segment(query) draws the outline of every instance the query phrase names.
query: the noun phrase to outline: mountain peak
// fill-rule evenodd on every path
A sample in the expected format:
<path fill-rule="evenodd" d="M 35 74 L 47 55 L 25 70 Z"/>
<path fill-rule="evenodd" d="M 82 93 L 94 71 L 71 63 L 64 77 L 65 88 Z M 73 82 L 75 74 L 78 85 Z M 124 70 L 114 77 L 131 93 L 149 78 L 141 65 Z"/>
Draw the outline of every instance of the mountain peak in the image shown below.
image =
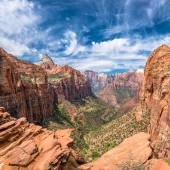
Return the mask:
<path fill-rule="evenodd" d="M 55 64 L 51 57 L 49 57 L 46 53 L 46 55 L 42 57 L 42 59 L 36 64 L 44 68 L 45 69 L 52 69 L 52 68 Z"/>

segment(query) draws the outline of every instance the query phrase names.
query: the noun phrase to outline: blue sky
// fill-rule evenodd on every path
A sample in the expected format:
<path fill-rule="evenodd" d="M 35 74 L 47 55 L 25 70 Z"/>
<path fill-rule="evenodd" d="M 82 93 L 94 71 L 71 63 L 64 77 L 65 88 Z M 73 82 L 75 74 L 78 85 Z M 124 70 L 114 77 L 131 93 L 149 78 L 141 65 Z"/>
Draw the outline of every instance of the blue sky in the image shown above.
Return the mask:
<path fill-rule="evenodd" d="M 0 0 L 0 46 L 9 52 L 22 59 L 36 63 L 45 53 L 52 57 L 56 64 L 63 65 L 67 64 L 79 70 L 92 70 L 100 72 L 112 72 L 113 70 L 132 69 L 142 68 L 145 64 L 146 60 L 153 49 L 164 43 L 170 44 L 170 0 L 85 0 Z"/>

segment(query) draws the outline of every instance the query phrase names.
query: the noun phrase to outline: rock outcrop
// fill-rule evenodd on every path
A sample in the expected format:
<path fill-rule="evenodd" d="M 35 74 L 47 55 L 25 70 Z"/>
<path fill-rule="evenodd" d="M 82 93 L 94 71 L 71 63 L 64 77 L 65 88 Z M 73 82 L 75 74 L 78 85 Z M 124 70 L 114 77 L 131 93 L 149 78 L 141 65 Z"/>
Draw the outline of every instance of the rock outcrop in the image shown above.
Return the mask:
<path fill-rule="evenodd" d="M 61 102 L 65 99 L 71 101 L 76 100 L 92 95 L 91 87 L 84 75 L 81 74 L 80 71 L 77 70 L 67 65 L 63 66 L 54 65 L 52 59 L 46 56 L 42 58 L 42 60 L 37 64 L 40 66 L 43 68 L 44 68 L 48 75 L 48 82 L 51 84 L 55 91 L 57 97 L 58 103 L 63 103 Z"/>
<path fill-rule="evenodd" d="M 150 135 L 142 132 L 140 133 L 135 135 L 131 137 L 124 140 L 121 144 L 102 155 L 100 158 L 93 162 L 82 166 L 82 169 L 86 170 L 90 169 L 91 170 L 110 170 L 129 169 L 135 169 L 135 167 L 139 167 L 143 165 L 148 159 L 151 155 L 152 154 L 152 150 L 149 145 L 150 143 L 149 138 L 150 140 Z"/>
<path fill-rule="evenodd" d="M 142 111 L 143 113 L 148 112 L 149 112 L 150 116 L 150 131 L 152 143 L 152 146 L 154 150 L 154 155 L 158 158 L 162 158 L 166 157 L 170 158 L 170 103 L 169 105 L 170 97 L 170 48 L 166 45 L 162 45 L 154 51 L 153 52 L 150 56 L 146 64 L 144 75 L 144 81 L 141 93 L 141 103 Z"/>
<path fill-rule="evenodd" d="M 1 48 L 0 51 L 0 105 L 6 108 L 6 109 L 12 116 L 17 117 L 26 117 L 29 122 L 41 123 L 45 117 L 52 115 L 54 112 L 54 95 L 53 90 L 48 82 L 47 77 L 47 73 L 39 66 L 26 62 L 24 62 L 11 55 L 7 53 Z"/>
<path fill-rule="evenodd" d="M 47 55 L 43 57 L 37 64 L 38 65 L 45 69 L 52 69 L 53 68 L 55 64 L 52 59 L 52 58 Z"/>
<path fill-rule="evenodd" d="M 105 87 L 109 84 L 111 84 L 113 82 L 114 76 L 105 74 L 103 73 L 99 73 L 89 70 L 88 70 L 84 72 L 84 74 L 87 78 L 92 88 L 93 93 L 96 93 Z"/>
<path fill-rule="evenodd" d="M 60 130 L 53 132 L 36 125 L 28 123 L 25 118 L 16 119 L 11 117 L 9 113 L 5 112 L 4 108 L 1 107 L 0 110 L 0 170 L 13 170 L 17 169 L 36 170 L 46 170 L 50 169 L 63 170 L 76 170 L 78 165 L 76 159 L 78 160 L 78 158 L 74 151 L 70 147 L 72 144 L 73 140 L 69 137 L 72 130 L 69 129 L 65 130 Z"/>
<path fill-rule="evenodd" d="M 113 83 L 112 83 L 115 89 L 124 88 L 138 90 L 140 87 L 142 83 L 143 79 L 143 70 L 142 69 L 135 71 L 131 71 L 123 73 L 119 73 L 115 75 Z"/>
<path fill-rule="evenodd" d="M 150 140 L 151 135 L 143 132 L 141 132 L 137 134 L 124 140 L 121 144 L 105 153 L 100 158 L 93 162 L 83 165 L 79 166 L 81 170 L 117 170 L 130 169 L 128 170 L 135 169 L 139 169 L 158 170 L 170 170 L 170 167 L 164 160 L 160 159 L 150 159 L 153 153 L 152 154 L 152 149 L 150 146 L 151 143 Z"/>

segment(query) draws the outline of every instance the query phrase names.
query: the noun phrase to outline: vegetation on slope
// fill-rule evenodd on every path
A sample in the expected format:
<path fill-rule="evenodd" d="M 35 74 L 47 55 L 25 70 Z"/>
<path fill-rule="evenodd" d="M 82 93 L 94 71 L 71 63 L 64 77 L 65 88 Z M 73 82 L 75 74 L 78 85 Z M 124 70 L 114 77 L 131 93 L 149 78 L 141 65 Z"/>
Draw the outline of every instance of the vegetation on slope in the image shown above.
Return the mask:
<path fill-rule="evenodd" d="M 132 136 L 132 135 L 142 131 L 146 131 L 148 124 L 148 117 L 142 121 L 138 122 L 135 120 L 135 116 L 131 113 L 124 114 L 116 113 L 113 107 L 108 106 L 93 95 L 93 97 L 88 97 L 84 99 L 70 103 L 70 102 L 66 101 L 56 107 L 56 114 L 43 124 L 48 128 L 54 130 L 60 128 L 74 128 L 75 130 L 72 136 L 75 143 L 74 148 L 79 154 L 83 158 L 87 161 L 90 161 L 97 158 L 110 149 L 116 146 L 122 142 L 126 138 Z"/>

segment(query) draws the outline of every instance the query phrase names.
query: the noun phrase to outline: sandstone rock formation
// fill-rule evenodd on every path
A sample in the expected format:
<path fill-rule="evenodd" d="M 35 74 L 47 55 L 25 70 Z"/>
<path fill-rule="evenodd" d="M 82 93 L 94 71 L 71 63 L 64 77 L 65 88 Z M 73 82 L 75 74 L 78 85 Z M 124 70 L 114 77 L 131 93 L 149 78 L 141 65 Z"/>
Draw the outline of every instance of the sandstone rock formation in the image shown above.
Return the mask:
<path fill-rule="evenodd" d="M 143 72 L 141 71 L 131 71 L 129 72 L 128 72 L 116 74 L 112 83 L 107 85 L 107 86 L 97 93 L 97 96 L 104 101 L 109 104 L 116 107 L 118 112 L 127 112 L 130 110 L 138 103 L 139 99 L 139 91 L 142 83 L 143 77 Z"/>
<path fill-rule="evenodd" d="M 0 105 L 5 107 L 9 111 L 12 116 L 17 117 L 26 117 L 30 122 L 41 123 L 44 118 L 54 113 L 54 95 L 53 90 L 47 80 L 47 73 L 40 67 L 30 63 L 19 60 L 15 57 L 7 53 L 1 48 L 0 51 L 0 79 L 1 77 L 0 86 Z"/>
<path fill-rule="evenodd" d="M 55 65 L 53 61 L 50 57 L 46 56 L 36 65 L 31 63 L 22 61 L 11 55 L 6 52 L 1 48 L 0 51 L 0 75 L 1 79 L 0 84 L 0 105 L 5 107 L 9 111 L 12 116 L 17 117 L 26 117 L 29 122 L 40 123 L 48 116 L 53 115 L 54 111 L 54 105 L 60 103 L 65 99 L 71 101 L 83 98 L 92 94 L 90 85 L 88 83 L 84 75 L 83 75 L 78 71 L 68 66 L 61 66 Z"/>
<path fill-rule="evenodd" d="M 54 66 L 55 65 L 52 59 L 52 58 L 47 55 L 43 57 L 37 64 L 38 65 L 45 69 L 52 69 Z"/>
<path fill-rule="evenodd" d="M 62 170 L 76 170 L 78 166 L 76 159 L 78 160 L 78 157 L 70 147 L 72 144 L 73 140 L 69 137 L 72 130 L 68 129 L 69 130 L 60 130 L 53 132 L 36 125 L 28 123 L 25 118 L 15 119 L 16 118 L 11 118 L 9 114 L 5 112 L 4 108 L 0 108 L 0 170 L 14 170 L 18 169 L 25 170 L 47 170 L 51 169 Z"/>
<path fill-rule="evenodd" d="M 40 66 L 45 69 L 48 74 L 48 82 L 51 84 L 55 91 L 56 96 L 57 94 L 58 103 L 60 103 L 65 99 L 71 101 L 79 99 L 92 95 L 90 84 L 89 84 L 84 75 L 81 74 L 80 71 L 77 70 L 67 65 L 63 66 L 54 65 L 54 63 L 50 57 L 44 56 L 38 64 Z"/>
<path fill-rule="evenodd" d="M 161 158 L 166 157 L 170 158 L 170 107 L 169 103 L 170 97 L 170 48 L 166 45 L 162 45 L 153 52 L 150 56 L 146 64 L 144 75 L 144 81 L 141 94 L 141 105 L 143 114 L 145 114 L 145 112 L 149 112 L 150 116 L 150 131 L 152 143 L 152 147 L 154 148 L 154 154 L 157 158 Z"/>
<path fill-rule="evenodd" d="M 94 170 L 112 170 L 125 169 L 127 168 L 132 169 L 138 166 L 142 166 L 148 159 L 151 155 L 152 154 L 152 150 L 149 145 L 150 144 L 149 140 L 151 135 L 144 133 L 141 132 L 141 133 L 135 135 L 131 137 L 124 140 L 121 144 L 107 152 L 94 162 L 84 165 L 83 165 L 80 167 L 84 170 L 89 170 L 87 169 Z"/>
<path fill-rule="evenodd" d="M 89 70 L 88 70 L 84 72 L 84 74 L 87 78 L 92 88 L 93 93 L 95 93 L 99 91 L 105 87 L 109 84 L 111 84 L 113 82 L 114 76 L 105 74 L 103 73 L 99 73 Z"/>
<path fill-rule="evenodd" d="M 164 160 L 160 159 L 152 159 L 148 161 L 147 160 L 146 167 L 147 167 L 151 168 L 148 170 L 170 170 L 170 167 Z"/>

